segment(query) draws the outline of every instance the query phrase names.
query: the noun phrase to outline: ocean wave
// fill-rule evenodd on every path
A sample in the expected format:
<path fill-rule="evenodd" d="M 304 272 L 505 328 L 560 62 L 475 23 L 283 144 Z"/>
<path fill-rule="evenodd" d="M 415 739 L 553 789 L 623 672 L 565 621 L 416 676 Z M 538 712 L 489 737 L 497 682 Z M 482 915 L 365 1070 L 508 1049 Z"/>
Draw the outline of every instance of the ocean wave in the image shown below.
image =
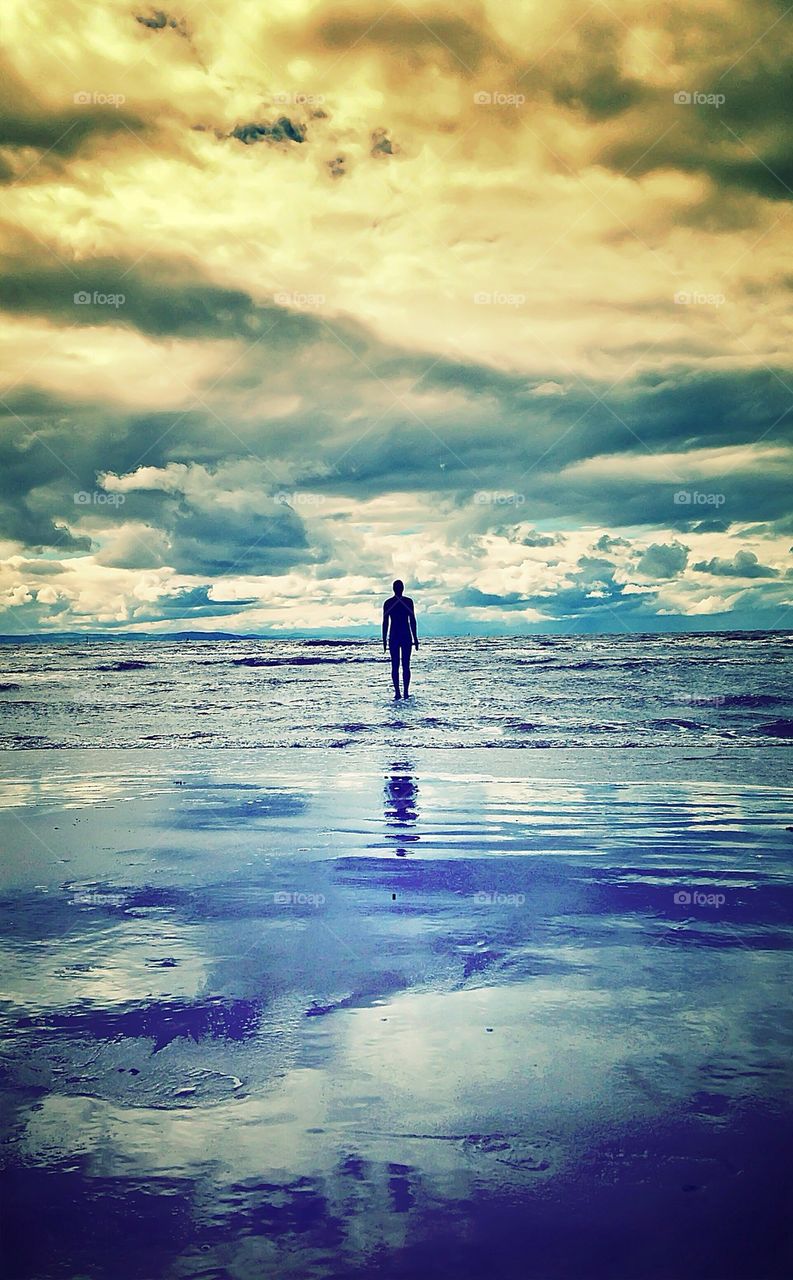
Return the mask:
<path fill-rule="evenodd" d="M 793 698 L 783 693 L 773 695 L 744 693 L 740 694 L 720 696 L 718 702 L 720 706 L 728 708 L 758 708 L 789 705 L 793 702 Z"/>
<path fill-rule="evenodd" d="M 598 658 L 594 659 L 584 659 L 568 663 L 558 662 L 551 660 L 556 670 L 584 671 L 591 670 L 628 670 L 649 669 L 650 665 L 647 660 L 634 658 L 616 659 L 612 660 L 605 658 Z M 653 659 L 653 664 L 658 660 Z"/>
<path fill-rule="evenodd" d="M 120 660 L 114 663 L 101 664 L 95 670 L 106 672 L 124 672 L 150 668 L 152 664 L 148 662 L 140 660 L 126 659 L 128 660 Z"/>
<path fill-rule="evenodd" d="M 302 640 L 301 643 L 307 646 L 320 647 L 354 647 L 372 644 L 371 640 L 357 640 L 318 638 Z"/>
<path fill-rule="evenodd" d="M 695 730 L 704 731 L 710 727 L 705 725 L 700 722 L 684 718 L 672 717 L 661 717 L 647 722 L 647 727 L 653 729 L 664 729 L 670 726 L 691 730 Z"/>
<path fill-rule="evenodd" d="M 371 663 L 377 659 L 372 658 L 352 657 L 348 658 L 336 657 L 301 656 L 289 656 L 281 658 L 269 658 L 249 657 L 231 660 L 231 665 L 259 668 L 290 666 L 321 665 L 345 665 L 359 663 Z"/>
<path fill-rule="evenodd" d="M 773 721 L 764 723 L 759 726 L 759 731 L 767 736 L 789 739 L 787 738 L 793 738 L 793 719 L 785 718 L 780 718 Z"/>

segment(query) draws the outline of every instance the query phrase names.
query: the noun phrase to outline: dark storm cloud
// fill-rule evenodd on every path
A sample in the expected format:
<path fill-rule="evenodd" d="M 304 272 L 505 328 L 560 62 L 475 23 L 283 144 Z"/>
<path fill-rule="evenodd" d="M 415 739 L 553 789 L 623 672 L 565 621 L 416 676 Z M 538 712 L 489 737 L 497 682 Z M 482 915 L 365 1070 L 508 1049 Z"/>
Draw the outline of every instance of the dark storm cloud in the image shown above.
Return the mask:
<path fill-rule="evenodd" d="M 3 537 L 18 542 L 24 546 L 33 549 L 54 548 L 65 554 L 85 553 L 91 550 L 92 544 L 90 537 L 82 535 L 73 535 L 66 526 L 43 511 L 36 509 L 36 498 L 16 501 L 0 498 L 0 526 L 3 531 Z M 42 494 L 42 502 L 47 498 Z"/>
<path fill-rule="evenodd" d="M 613 582 L 616 566 L 614 562 L 604 557 L 585 555 L 579 558 L 577 576 L 580 580 L 591 584 L 606 585 Z"/>
<path fill-rule="evenodd" d="M 652 172 L 676 169 L 683 172 L 705 174 L 719 187 L 736 187 L 770 200 L 788 200 L 793 198 L 793 127 L 788 136 L 776 125 L 748 141 L 739 135 L 729 110 L 726 106 L 718 119 L 699 126 L 671 131 L 650 153 L 646 130 L 605 147 L 598 157 L 600 162 L 619 172 L 629 172 L 636 178 Z"/>
<path fill-rule="evenodd" d="M 760 563 L 756 554 L 746 550 L 738 550 L 732 560 L 715 556 L 711 560 L 696 563 L 692 566 L 695 570 L 708 573 L 716 576 L 742 578 L 773 578 L 779 576 L 779 570 L 767 565 Z"/>
<path fill-rule="evenodd" d="M 622 524 L 672 523 L 684 529 L 703 518 L 703 507 L 675 505 L 674 494 L 684 483 L 680 471 L 686 452 L 762 442 L 765 447 L 790 441 L 793 416 L 786 388 L 772 371 L 676 373 L 643 376 L 614 390 L 581 384 L 563 398 L 537 399 L 526 394 L 521 380 L 441 363 L 422 380 L 422 389 L 464 388 L 468 409 L 432 419 L 430 433 L 419 420 L 395 411 L 387 431 L 370 433 L 361 443 L 353 443 L 338 467 L 360 492 L 376 491 L 397 466 L 414 487 L 440 487 L 438 471 L 443 463 L 443 484 L 460 491 L 504 487 L 532 502 L 523 510 L 535 519 L 568 511 L 612 524 L 617 514 Z M 789 510 L 788 481 L 783 469 L 750 472 L 714 454 L 713 474 L 695 488 L 723 495 L 718 515 L 732 520 L 780 517 Z M 623 468 L 623 474 L 574 474 L 564 470 L 583 460 L 611 455 L 636 458 L 644 464 L 653 454 L 681 454 L 677 461 L 659 461 L 652 481 Z M 390 374 L 388 363 L 377 365 L 378 374 L 388 382 Z M 503 519 L 503 510 L 491 508 L 492 523 Z"/>
<path fill-rule="evenodd" d="M 488 59 L 506 65 L 512 64 L 512 56 L 481 17 L 477 24 L 441 8 L 434 12 L 424 12 L 420 17 L 400 8 L 386 9 L 362 6 L 356 12 L 323 14 L 315 26 L 313 35 L 317 43 L 333 50 L 342 49 L 346 52 L 376 48 L 384 55 L 383 64 L 404 77 L 405 61 L 411 66 L 437 65 L 463 75 L 472 74 Z"/>
<path fill-rule="evenodd" d="M 616 21 L 614 16 L 604 17 L 589 11 L 569 34 L 570 46 L 566 48 L 564 57 L 553 57 L 550 66 L 546 59 L 522 80 L 520 85 L 536 83 L 547 89 L 558 104 L 582 112 L 592 121 L 606 121 L 651 97 L 650 93 L 640 80 L 622 74 L 620 70 L 621 50 L 624 40 L 624 27 Z"/>
<path fill-rule="evenodd" d="M 257 457 L 250 460 L 251 475 L 262 485 L 259 511 L 236 511 L 208 498 L 203 506 L 183 495 L 153 490 L 131 490 L 118 507 L 108 503 L 98 476 L 106 472 L 123 475 L 135 471 L 141 463 L 160 469 L 183 454 L 188 461 L 203 453 L 218 462 L 229 460 L 229 436 L 218 433 L 217 421 L 207 414 L 123 414 L 94 405 L 68 405 L 34 393 L 9 399 L 7 410 L 0 403 L 0 518 L 5 536 L 29 547 L 53 547 L 63 554 L 90 551 L 93 531 L 110 523 L 135 522 L 142 530 L 126 542 L 123 553 L 102 557 L 103 563 L 145 567 L 166 563 L 183 572 L 213 574 L 226 572 L 278 573 L 318 555 L 307 544 L 301 519 L 288 505 L 276 504 L 266 495 L 277 483 Z"/>
<path fill-rule="evenodd" d="M 0 419 L 0 500 L 6 504 L 8 533 L 25 545 L 87 550 L 96 512 L 75 510 L 74 492 L 95 489 L 101 472 L 123 477 L 138 468 L 199 461 L 212 470 L 248 455 L 269 467 L 260 477 L 267 493 L 287 478 L 326 494 L 366 500 L 403 488 L 425 495 L 431 511 L 444 494 L 461 546 L 491 529 L 531 547 L 549 547 L 559 535 L 537 533 L 536 521 L 574 518 L 612 528 L 658 524 L 684 532 L 701 526 L 709 507 L 675 504 L 686 453 L 761 443 L 767 449 L 790 441 L 792 416 L 788 391 L 773 370 L 729 371 L 666 369 L 609 387 L 580 381 L 563 396 L 535 396 L 523 377 L 446 359 L 427 370 L 426 359 L 389 347 L 353 323 L 257 303 L 243 290 L 218 288 L 178 262 L 149 262 L 140 266 L 104 259 L 75 264 L 81 290 L 125 293 L 123 308 L 74 304 L 75 281 L 68 271 L 39 259 L 9 262 L 0 297 L 8 312 L 125 325 L 152 337 L 235 338 L 251 347 L 225 376 L 219 414 L 202 408 L 184 412 L 142 413 L 95 403 L 71 403 L 29 392 L 7 399 L 10 412 Z M 186 499 L 153 491 L 130 491 L 121 515 L 163 533 L 167 543 L 142 539 L 139 565 L 170 563 L 184 573 L 280 572 L 329 554 L 309 545 L 302 521 L 292 512 L 233 517 L 194 509 Z M 790 514 L 789 479 L 784 467 L 753 466 L 730 458 L 695 488 L 719 496 L 718 521 L 776 521 Z M 238 417 L 234 406 L 253 393 L 295 398 L 301 403 L 284 418 Z M 577 464 L 610 457 L 646 464 L 655 455 L 680 454 L 678 461 L 659 461 L 649 479 L 642 467 L 576 471 Z M 513 494 L 522 504 L 474 501 L 482 491 Z M 134 541 L 110 561 L 136 565 Z M 399 399 L 410 387 L 413 412 Z"/>
<path fill-rule="evenodd" d="M 116 518 L 123 526 L 116 540 L 96 558 L 102 564 L 117 567 L 157 567 L 166 565 L 181 573 L 206 576 L 280 574 L 298 565 L 317 562 L 324 553 L 309 544 L 302 520 L 289 505 L 267 493 L 267 475 L 253 458 L 243 470 L 249 470 L 251 491 L 255 494 L 255 506 L 239 487 L 239 470 L 203 468 L 194 484 L 185 483 L 185 491 L 152 488 L 119 490 L 115 482 L 104 478 L 111 495 L 123 494 L 123 505 L 116 509 Z M 107 527 L 108 517 L 104 513 L 98 518 Z M 161 484 L 168 484 L 166 467 Z"/>
<path fill-rule="evenodd" d="M 510 535 L 510 540 L 531 548 L 543 548 L 558 545 L 564 542 L 564 538 L 559 534 L 547 535 L 534 530 L 530 530 L 524 533 L 519 530 Z"/>
<path fill-rule="evenodd" d="M 422 379 L 425 364 L 382 346 L 354 327 L 339 328 L 341 344 L 318 318 L 255 306 L 245 294 L 194 282 L 155 289 L 147 274 L 130 273 L 127 321 L 157 336 L 174 331 L 208 337 L 236 333 L 255 342 L 256 324 L 269 321 L 274 327 L 224 382 L 223 414 L 232 432 L 209 410 L 145 414 L 94 403 L 70 403 L 30 392 L 7 398 L 9 411 L 0 416 L 0 500 L 6 504 L 8 535 L 27 545 L 86 550 L 85 533 L 67 534 L 62 527 L 90 514 L 75 509 L 74 492 L 96 490 L 98 473 L 129 474 L 141 465 L 156 467 L 199 461 L 212 468 L 249 455 L 271 466 L 262 479 L 267 491 L 281 484 L 286 465 L 295 482 L 325 493 L 367 500 L 403 487 L 425 495 L 433 507 L 445 495 L 461 538 L 495 529 L 512 538 L 518 516 L 532 522 L 572 517 L 611 528 L 657 524 L 686 531 L 698 527 L 708 507 L 676 505 L 681 479 L 673 464 L 659 464 L 651 480 L 630 472 L 580 474 L 564 469 L 605 456 L 635 457 L 642 464 L 655 454 L 762 442 L 763 448 L 784 443 L 790 436 L 789 396 L 771 372 L 670 373 L 625 382 L 599 406 L 592 396 L 608 391 L 598 386 L 573 388 L 566 397 L 530 397 L 521 378 L 443 362 Z M 155 492 L 128 492 L 123 517 L 179 533 L 176 545 L 180 569 L 208 573 L 236 563 L 244 546 L 260 542 L 241 567 L 265 571 L 310 559 L 312 552 L 296 534 L 301 521 L 281 512 L 274 525 L 202 530 L 176 519 L 175 499 Z M 789 479 L 784 467 L 752 466 L 731 460 L 695 488 L 720 496 L 719 521 L 776 521 L 790 514 Z M 294 392 L 298 368 L 301 407 L 282 420 L 236 419 L 232 405 L 251 388 L 278 395 Z M 386 387 L 401 384 L 409 373 L 422 390 L 464 390 L 464 403 L 416 417 L 392 399 Z M 50 284 L 62 278 L 40 270 L 13 275 L 9 305 L 47 308 Z M 482 491 L 518 493 L 522 505 L 474 502 Z"/>
<path fill-rule="evenodd" d="M 193 617 L 231 614 L 258 602 L 254 597 L 232 601 L 225 601 L 221 599 L 211 599 L 210 594 L 211 584 L 182 589 L 157 598 L 157 611 L 151 617 L 177 617 L 187 615 Z"/>
<path fill-rule="evenodd" d="M 273 304 L 258 304 L 244 291 L 215 286 L 178 261 L 148 258 L 144 266 L 116 259 L 74 259 L 60 264 L 42 256 L 41 250 L 35 245 L 30 256 L 7 258 L 0 265 L 0 309 L 19 315 L 33 314 L 74 324 L 132 327 L 155 338 L 171 335 L 183 338 L 248 339 L 252 342 L 266 333 L 266 349 L 277 346 L 288 350 L 323 335 L 319 322 L 311 315 L 299 314 Z M 109 296 L 122 300 L 111 305 L 100 300 Z"/>
<path fill-rule="evenodd" d="M 243 612 L 260 602 L 251 597 L 234 601 L 211 598 L 211 583 L 194 587 L 165 592 L 153 601 L 133 602 L 128 616 L 122 620 L 104 623 L 100 630 L 129 630 L 146 623 L 183 619 L 187 622 L 200 618 L 226 617 Z M 44 619 L 48 619 L 48 629 L 68 622 L 68 630 L 74 626 L 74 618 L 69 618 L 69 601 L 62 599 L 50 604 L 32 600 L 2 613 L 2 626 L 5 633 L 22 634 L 39 630 Z M 80 618 L 79 629 L 85 629 L 85 619 Z"/>
<path fill-rule="evenodd" d="M 601 552 L 608 553 L 616 548 L 630 546 L 629 541 L 621 537 L 613 537 L 607 534 L 603 534 L 594 545 L 594 549 Z"/>
<path fill-rule="evenodd" d="M 643 610 L 647 607 L 648 597 L 625 592 L 624 586 L 615 581 L 616 566 L 613 562 L 603 557 L 585 555 L 579 558 L 576 569 L 569 573 L 569 582 L 548 592 L 538 593 L 527 600 L 529 606 L 556 617 L 572 617 L 578 615 L 610 615 L 614 617 L 623 613 L 628 614 Z"/>
<path fill-rule="evenodd" d="M 468 587 L 454 594 L 451 601 L 454 606 L 462 608 L 489 608 L 508 611 L 532 609 L 550 617 L 607 616 L 629 615 L 646 610 L 649 597 L 655 598 L 652 592 L 642 595 L 625 592 L 624 586 L 614 581 L 616 565 L 603 557 L 582 556 L 568 575 L 568 581 L 552 590 L 521 595 L 517 593 L 500 594 L 483 592 L 475 587 Z"/>
<path fill-rule="evenodd" d="M 294 513 L 285 508 L 276 515 L 240 514 L 209 510 L 198 510 L 185 503 L 180 505 L 166 525 L 171 537 L 170 563 L 177 571 L 215 576 L 238 574 L 273 574 L 282 573 L 297 565 L 317 558 L 308 543 L 302 523 Z"/>
<path fill-rule="evenodd" d="M 646 576 L 655 579 L 669 579 L 677 576 L 686 568 L 689 552 L 689 548 L 677 542 L 667 544 L 651 544 L 643 553 L 638 560 L 636 566 L 637 570 Z"/>
<path fill-rule="evenodd" d="M 76 262 L 69 269 L 43 261 L 40 254 L 33 261 L 9 260 L 0 287 L 0 304 L 13 314 L 36 314 L 77 324 L 126 326 L 155 337 L 238 339 L 257 345 L 223 382 L 230 392 L 244 394 L 257 386 L 292 395 L 296 368 L 305 409 L 299 420 L 269 423 L 266 447 L 257 428 L 234 422 L 235 433 L 257 453 L 301 454 L 304 476 L 316 462 L 324 489 L 366 497 L 390 491 L 396 475 L 418 490 L 464 493 L 511 484 L 532 501 L 531 517 L 557 517 L 567 510 L 604 523 L 660 523 L 691 530 L 707 514 L 700 508 L 674 506 L 672 493 L 682 484 L 673 464 L 660 468 L 654 484 L 623 478 L 564 475 L 564 467 L 608 454 L 648 454 L 745 444 L 761 438 L 765 446 L 790 440 L 793 414 L 786 388 L 771 369 L 744 373 L 672 370 L 626 382 L 616 389 L 581 382 L 562 397 L 536 397 L 520 377 L 442 359 L 427 373 L 425 360 L 384 346 L 354 324 L 258 303 L 242 290 L 218 288 L 177 262 L 156 261 L 137 266 L 111 259 Z M 153 466 L 166 459 L 218 461 L 236 445 L 210 428 L 207 415 L 142 415 L 127 427 L 128 415 L 117 415 L 114 431 L 101 443 L 92 439 L 90 420 L 82 428 L 89 442 L 77 445 L 71 424 L 60 429 L 54 413 L 50 444 L 60 458 L 82 449 L 85 463 L 93 453 L 96 468 L 122 473 L 142 458 Z M 699 487 L 723 493 L 720 520 L 778 519 L 790 511 L 786 477 L 777 473 L 750 475 L 730 465 L 722 478 L 717 472 Z M 407 412 L 387 388 L 410 383 L 420 393 L 451 392 L 466 399 L 464 412 Z M 122 306 L 75 303 L 75 294 L 92 296 L 123 293 Z M 505 513 L 493 508 L 478 515 L 482 528 L 505 523 Z M 165 431 L 167 450 L 156 442 Z M 80 472 L 81 488 L 92 478 Z M 362 403 L 372 408 L 361 418 Z"/>
<path fill-rule="evenodd" d="M 475 587 L 469 586 L 454 593 L 451 601 L 454 606 L 462 608 L 471 607 L 496 607 L 500 609 L 524 609 L 527 601 L 517 593 L 510 593 L 502 595 L 493 593 L 485 593 Z"/>
<path fill-rule="evenodd" d="M 27 575 L 52 577 L 67 572 L 65 565 L 54 559 L 42 559 L 36 560 L 28 559 L 19 561 L 17 566 L 20 572 Z"/>
<path fill-rule="evenodd" d="M 696 61 L 689 64 L 674 92 L 667 88 L 633 86 L 634 97 L 621 93 L 625 105 L 637 107 L 625 119 L 625 128 L 598 150 L 597 160 L 618 172 L 630 172 L 633 177 L 669 170 L 707 175 L 719 189 L 736 188 L 774 201 L 793 198 L 793 124 L 789 115 L 790 74 L 780 49 L 773 58 L 763 40 L 772 22 L 767 5 L 759 5 L 756 12 L 736 11 L 733 27 L 735 39 L 718 39 L 708 15 L 689 14 L 686 32 L 677 31 L 677 38 L 694 48 L 700 39 L 711 55 L 698 72 Z M 621 97 L 617 82 L 605 99 L 616 105 Z M 748 17 L 757 35 L 744 25 L 740 33 L 734 28 Z M 776 39 L 789 44 L 789 38 L 779 26 Z M 672 17 L 673 26 L 681 21 L 682 14 Z M 583 74 L 591 75 L 590 65 Z"/>
<path fill-rule="evenodd" d="M 595 13 L 590 10 L 571 24 L 539 58 L 527 59 L 522 70 L 515 54 L 502 56 L 506 80 L 521 90 L 538 110 L 548 101 L 593 126 L 610 126 L 592 133 L 595 162 L 636 179 L 653 172 L 675 171 L 708 176 L 715 190 L 698 198 L 702 216 L 714 224 L 743 225 L 753 216 L 741 203 L 742 194 L 783 201 L 793 197 L 793 124 L 789 113 L 790 79 L 784 52 L 790 48 L 789 28 L 778 22 L 779 12 L 772 3 L 761 2 L 754 6 L 726 5 L 717 17 L 710 7 L 663 10 L 650 24 L 663 38 L 655 51 L 650 41 L 640 40 L 653 64 L 653 73 L 643 79 L 622 69 L 636 60 L 628 52 L 632 28 L 617 12 Z M 679 82 L 658 84 L 662 70 L 679 66 Z M 566 163 L 564 149 L 555 145 L 549 152 L 564 171 L 575 165 Z M 697 218 L 693 211 L 680 211 L 685 222 Z"/>
<path fill-rule="evenodd" d="M 40 105 L 32 94 L 30 86 L 19 78 L 6 62 L 0 61 L 0 146 L 12 152 L 34 149 L 49 168 L 56 160 L 74 157 L 93 138 L 109 138 L 119 135 L 129 138 L 130 130 L 140 132 L 146 127 L 138 115 L 127 110 L 124 104 L 116 106 L 105 103 L 94 94 L 77 90 L 60 110 L 52 111 Z M 17 162 L 6 158 L 3 176 L 7 179 L 24 175 L 26 181 L 35 180 L 35 162 L 24 156 Z"/>
<path fill-rule="evenodd" d="M 10 406 L 0 401 L 0 526 L 5 537 L 30 548 L 54 547 L 65 552 L 77 553 L 90 550 L 91 538 L 70 533 L 63 521 L 74 518 L 74 476 L 58 451 L 61 443 L 57 412 L 46 397 L 28 394 L 14 397 Z M 90 452 L 90 443 L 86 442 L 79 451 Z"/>
<path fill-rule="evenodd" d="M 137 117 L 120 114 L 119 110 L 111 108 L 90 109 L 77 107 L 58 113 L 23 112 L 10 110 L 8 104 L 4 104 L 0 117 L 0 146 L 16 148 L 33 148 L 60 156 L 73 156 L 82 146 L 86 139 L 94 135 L 109 136 L 124 132 L 130 127 L 142 127 Z"/>
<path fill-rule="evenodd" d="M 94 405 L 69 404 L 33 391 L 6 397 L 0 404 L 0 501 L 3 511 L 3 528 L 6 536 L 30 546 L 54 546 L 73 551 L 90 549 L 90 538 L 73 537 L 56 526 L 65 519 L 72 523 L 79 513 L 74 500 L 75 493 L 96 489 L 96 472 L 107 465 L 101 459 L 126 456 L 132 461 L 139 453 L 140 443 L 133 426 L 113 423 L 112 414 Z"/>
<path fill-rule="evenodd" d="M 595 162 L 636 179 L 651 172 L 675 171 L 708 175 L 718 190 L 786 200 L 793 194 L 793 130 L 788 111 L 790 80 L 781 51 L 789 39 L 772 3 L 726 6 L 716 19 L 710 7 L 668 10 L 656 15 L 643 47 L 654 62 L 653 73 L 643 78 L 622 68 L 636 60 L 630 50 L 631 28 L 617 12 L 589 12 L 565 25 L 547 48 L 523 50 L 501 41 L 482 15 L 473 19 L 441 12 L 418 15 L 362 7 L 348 14 L 322 14 L 313 34 L 320 47 L 345 50 L 347 58 L 368 58 L 376 49 L 385 75 L 403 78 L 405 65 L 414 72 L 435 67 L 466 82 L 474 75 L 484 88 L 520 91 L 538 111 L 548 103 L 594 126 L 614 126 L 593 134 Z M 704 217 L 739 224 L 751 216 L 726 195 L 722 207 L 707 193 L 700 200 Z M 488 129 L 509 124 L 520 128 L 520 120 L 495 111 L 470 118 Z M 680 84 L 659 83 L 658 73 L 680 66 Z M 565 169 L 563 149 L 554 147 L 560 166 Z M 663 36 L 655 53 L 651 35 Z M 689 101 L 675 101 L 675 92 L 689 95 Z M 716 107 L 707 95 L 725 96 Z"/>
<path fill-rule="evenodd" d="M 728 531 L 730 526 L 728 521 L 717 517 L 708 519 L 700 520 L 690 526 L 688 531 L 693 534 L 702 533 L 724 533 Z"/>
<path fill-rule="evenodd" d="M 766 444 L 793 440 L 793 405 L 786 385 L 788 374 L 784 368 L 716 371 L 687 369 L 681 365 L 658 372 L 652 371 L 610 387 L 579 379 L 564 397 L 539 398 L 526 389 L 525 379 L 476 366 L 441 361 L 420 380 L 422 389 L 465 390 L 476 404 L 493 396 L 524 428 L 518 443 L 526 462 L 535 462 L 555 436 L 553 467 L 602 453 L 634 452 L 639 456 L 654 451 L 716 447 L 763 440 Z M 389 364 L 380 366 L 381 377 L 388 378 L 393 367 Z M 563 434 L 573 422 L 579 423 L 571 433 Z M 606 402 L 597 404 L 598 395 Z"/>

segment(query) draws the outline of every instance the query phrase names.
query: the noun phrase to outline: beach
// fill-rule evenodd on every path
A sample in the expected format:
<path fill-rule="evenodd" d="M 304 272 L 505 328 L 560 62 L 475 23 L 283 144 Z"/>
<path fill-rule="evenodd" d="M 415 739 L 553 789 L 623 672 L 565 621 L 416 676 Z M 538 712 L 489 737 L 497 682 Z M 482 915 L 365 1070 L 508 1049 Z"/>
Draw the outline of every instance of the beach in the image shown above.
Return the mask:
<path fill-rule="evenodd" d="M 3 1212 L 8 1276 L 182 1278 L 425 1276 L 616 1280 L 770 1280 L 790 1273 L 791 1253 L 786 1193 L 791 1136 L 791 748 L 777 744 L 536 750 L 368 746 L 339 750 L 79 747 L 2 752 L 3 1064 Z"/>
<path fill-rule="evenodd" d="M 0 167 L 0 960 L 0 1280 L 793 1280 L 793 363 L 790 252 L 792 3 L 474 0 L 126 3 L 121 0 L 3 0 Z"/>

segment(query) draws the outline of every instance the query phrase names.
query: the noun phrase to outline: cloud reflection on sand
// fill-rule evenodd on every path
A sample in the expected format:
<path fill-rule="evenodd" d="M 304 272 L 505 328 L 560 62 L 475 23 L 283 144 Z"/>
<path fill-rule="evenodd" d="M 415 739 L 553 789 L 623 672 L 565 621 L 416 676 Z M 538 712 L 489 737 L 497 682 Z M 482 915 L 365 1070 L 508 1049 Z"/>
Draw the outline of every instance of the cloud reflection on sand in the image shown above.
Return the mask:
<path fill-rule="evenodd" d="M 524 1276 L 527 1220 L 544 1277 L 610 1274 L 572 1243 L 591 1208 L 630 1236 L 634 1257 L 657 1247 L 645 1214 L 686 1216 L 678 1199 L 695 1195 L 728 1225 L 696 1246 L 679 1275 L 714 1272 L 736 1249 L 736 1231 L 758 1256 L 777 1256 L 772 1187 L 781 1175 L 773 1144 L 790 1131 L 789 1002 L 792 899 L 784 818 L 792 794 L 775 785 L 765 756 L 669 762 L 662 754 L 595 758 L 532 755 L 532 775 L 514 752 L 485 758 L 362 754 L 354 772 L 346 755 L 294 754 L 203 753 L 200 773 L 189 754 L 158 752 L 156 785 L 146 786 L 143 762 L 104 752 L 113 785 L 68 810 L 50 780 L 44 800 L 4 812 L 4 953 L 11 981 L 2 1007 L 7 1109 L 15 1119 L 3 1174 L 15 1223 L 31 1222 L 43 1197 L 58 1237 L 34 1233 L 18 1249 L 30 1256 L 29 1274 L 49 1275 L 57 1255 L 77 1274 L 119 1274 L 114 1240 L 90 1234 L 95 1216 L 126 1232 L 130 1276 L 249 1275 L 364 1275 L 377 1260 L 385 1274 L 480 1275 L 483 1250 L 496 1250 L 502 1276 Z M 0 763 L 17 778 L 27 769 L 31 796 L 44 760 L 30 756 Z M 65 803 L 72 778 L 96 758 L 91 752 L 58 774 Z M 122 1228 L 122 1205 L 132 1206 L 141 1231 Z M 128 777 L 133 799 L 118 799 Z"/>

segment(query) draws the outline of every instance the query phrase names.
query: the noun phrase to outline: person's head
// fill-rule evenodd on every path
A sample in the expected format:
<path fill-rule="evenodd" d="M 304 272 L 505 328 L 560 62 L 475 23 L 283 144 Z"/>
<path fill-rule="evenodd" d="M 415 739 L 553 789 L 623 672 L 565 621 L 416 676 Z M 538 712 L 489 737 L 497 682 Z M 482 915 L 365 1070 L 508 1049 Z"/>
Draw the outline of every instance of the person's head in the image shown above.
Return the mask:
<path fill-rule="evenodd" d="M 399 578 L 393 582 L 392 586 L 395 596 L 402 596 L 404 589 L 404 583 Z"/>

